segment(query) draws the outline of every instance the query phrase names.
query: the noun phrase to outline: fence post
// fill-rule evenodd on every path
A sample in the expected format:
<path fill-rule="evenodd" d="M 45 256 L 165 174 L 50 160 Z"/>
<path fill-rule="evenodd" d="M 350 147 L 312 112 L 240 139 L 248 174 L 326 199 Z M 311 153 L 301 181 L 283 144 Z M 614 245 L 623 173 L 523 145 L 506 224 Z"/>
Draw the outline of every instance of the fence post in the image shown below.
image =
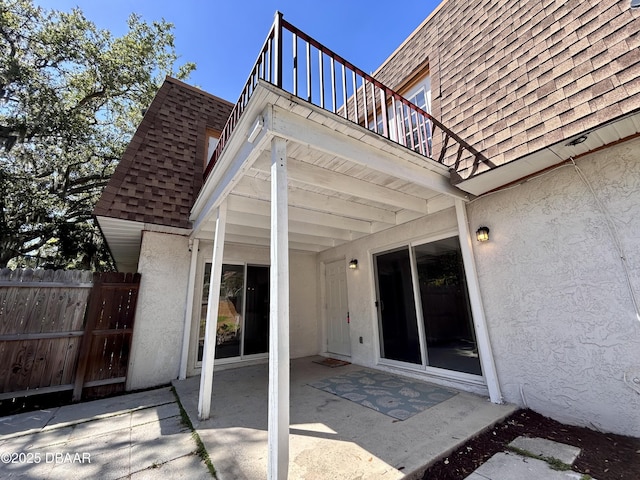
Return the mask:
<path fill-rule="evenodd" d="M 89 355 L 93 338 L 93 334 L 102 306 L 101 298 L 102 280 L 100 274 L 94 273 L 93 280 L 93 285 L 89 297 L 88 305 L 85 314 L 85 326 L 79 351 L 72 401 L 77 402 L 81 401 L 84 381 L 89 361 Z"/>

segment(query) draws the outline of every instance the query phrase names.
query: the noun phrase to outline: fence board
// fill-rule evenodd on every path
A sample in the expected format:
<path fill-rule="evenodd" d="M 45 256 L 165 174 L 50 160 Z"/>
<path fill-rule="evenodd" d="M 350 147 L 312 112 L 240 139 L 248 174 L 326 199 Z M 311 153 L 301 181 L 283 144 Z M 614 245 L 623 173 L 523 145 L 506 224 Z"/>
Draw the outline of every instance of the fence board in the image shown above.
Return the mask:
<path fill-rule="evenodd" d="M 83 396 L 92 398 L 124 390 L 127 372 L 140 275 L 115 273 L 97 274 L 82 271 L 20 270 L 1 269 L 0 274 L 0 399 L 74 389 L 74 399 L 78 400 Z"/>
<path fill-rule="evenodd" d="M 81 398 L 94 398 L 124 390 L 131 344 L 134 315 L 140 278 L 139 274 L 105 274 L 96 280 L 89 304 L 85 335 L 82 341 L 80 357 L 87 362 L 79 366 L 73 396 L 75 401 Z M 94 384 L 94 382 L 101 382 L 100 386 L 88 388 L 82 393 L 82 387 L 85 383 Z M 124 378 L 125 380 L 115 382 L 119 378 Z M 108 380 L 114 383 L 103 384 Z"/>

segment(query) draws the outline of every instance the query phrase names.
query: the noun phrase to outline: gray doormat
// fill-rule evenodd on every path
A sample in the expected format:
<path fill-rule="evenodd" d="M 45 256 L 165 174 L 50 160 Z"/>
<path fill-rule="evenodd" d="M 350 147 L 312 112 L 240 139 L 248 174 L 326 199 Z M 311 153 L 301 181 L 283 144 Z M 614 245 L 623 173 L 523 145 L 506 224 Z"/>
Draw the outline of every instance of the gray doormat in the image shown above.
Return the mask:
<path fill-rule="evenodd" d="M 308 384 L 313 387 L 331 393 L 400 420 L 404 420 L 452 397 L 458 393 L 441 387 L 382 373 L 360 370 L 314 382 Z"/>

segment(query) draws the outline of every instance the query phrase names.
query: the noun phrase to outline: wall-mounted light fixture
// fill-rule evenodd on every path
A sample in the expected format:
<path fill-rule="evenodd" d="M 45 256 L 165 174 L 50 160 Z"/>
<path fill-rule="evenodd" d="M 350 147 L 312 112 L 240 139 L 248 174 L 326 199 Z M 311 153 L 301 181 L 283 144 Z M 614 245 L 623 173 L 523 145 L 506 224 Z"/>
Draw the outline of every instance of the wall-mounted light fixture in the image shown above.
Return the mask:
<path fill-rule="evenodd" d="M 358 267 L 358 260 L 356 259 L 352 259 L 349 263 L 349 268 L 352 269 L 357 269 Z"/>
<path fill-rule="evenodd" d="M 485 226 L 480 226 L 476 232 L 476 237 L 479 242 L 485 242 L 489 240 L 489 228 Z"/>

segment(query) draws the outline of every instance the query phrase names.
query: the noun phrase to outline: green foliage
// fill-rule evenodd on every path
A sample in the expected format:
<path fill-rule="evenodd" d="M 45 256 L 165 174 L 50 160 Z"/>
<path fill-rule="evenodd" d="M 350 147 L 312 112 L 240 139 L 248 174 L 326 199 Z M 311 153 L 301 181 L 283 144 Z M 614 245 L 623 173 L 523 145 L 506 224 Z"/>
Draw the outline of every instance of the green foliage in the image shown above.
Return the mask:
<path fill-rule="evenodd" d="M 166 75 L 184 79 L 196 67 L 189 62 L 174 72 L 173 66 L 177 59 L 174 46 L 173 25 L 163 20 L 147 24 L 133 13 L 128 20 L 128 33 L 116 39 L 108 31 L 99 29 L 76 8 L 70 12 L 50 11 L 34 6 L 31 0 L 1 0 L 0 8 L 0 268 L 9 264 L 19 267 L 47 266 L 61 268 L 89 268 L 99 270 L 113 267 L 91 216 L 93 208 L 141 118 L 143 109 L 148 106 Z"/>

